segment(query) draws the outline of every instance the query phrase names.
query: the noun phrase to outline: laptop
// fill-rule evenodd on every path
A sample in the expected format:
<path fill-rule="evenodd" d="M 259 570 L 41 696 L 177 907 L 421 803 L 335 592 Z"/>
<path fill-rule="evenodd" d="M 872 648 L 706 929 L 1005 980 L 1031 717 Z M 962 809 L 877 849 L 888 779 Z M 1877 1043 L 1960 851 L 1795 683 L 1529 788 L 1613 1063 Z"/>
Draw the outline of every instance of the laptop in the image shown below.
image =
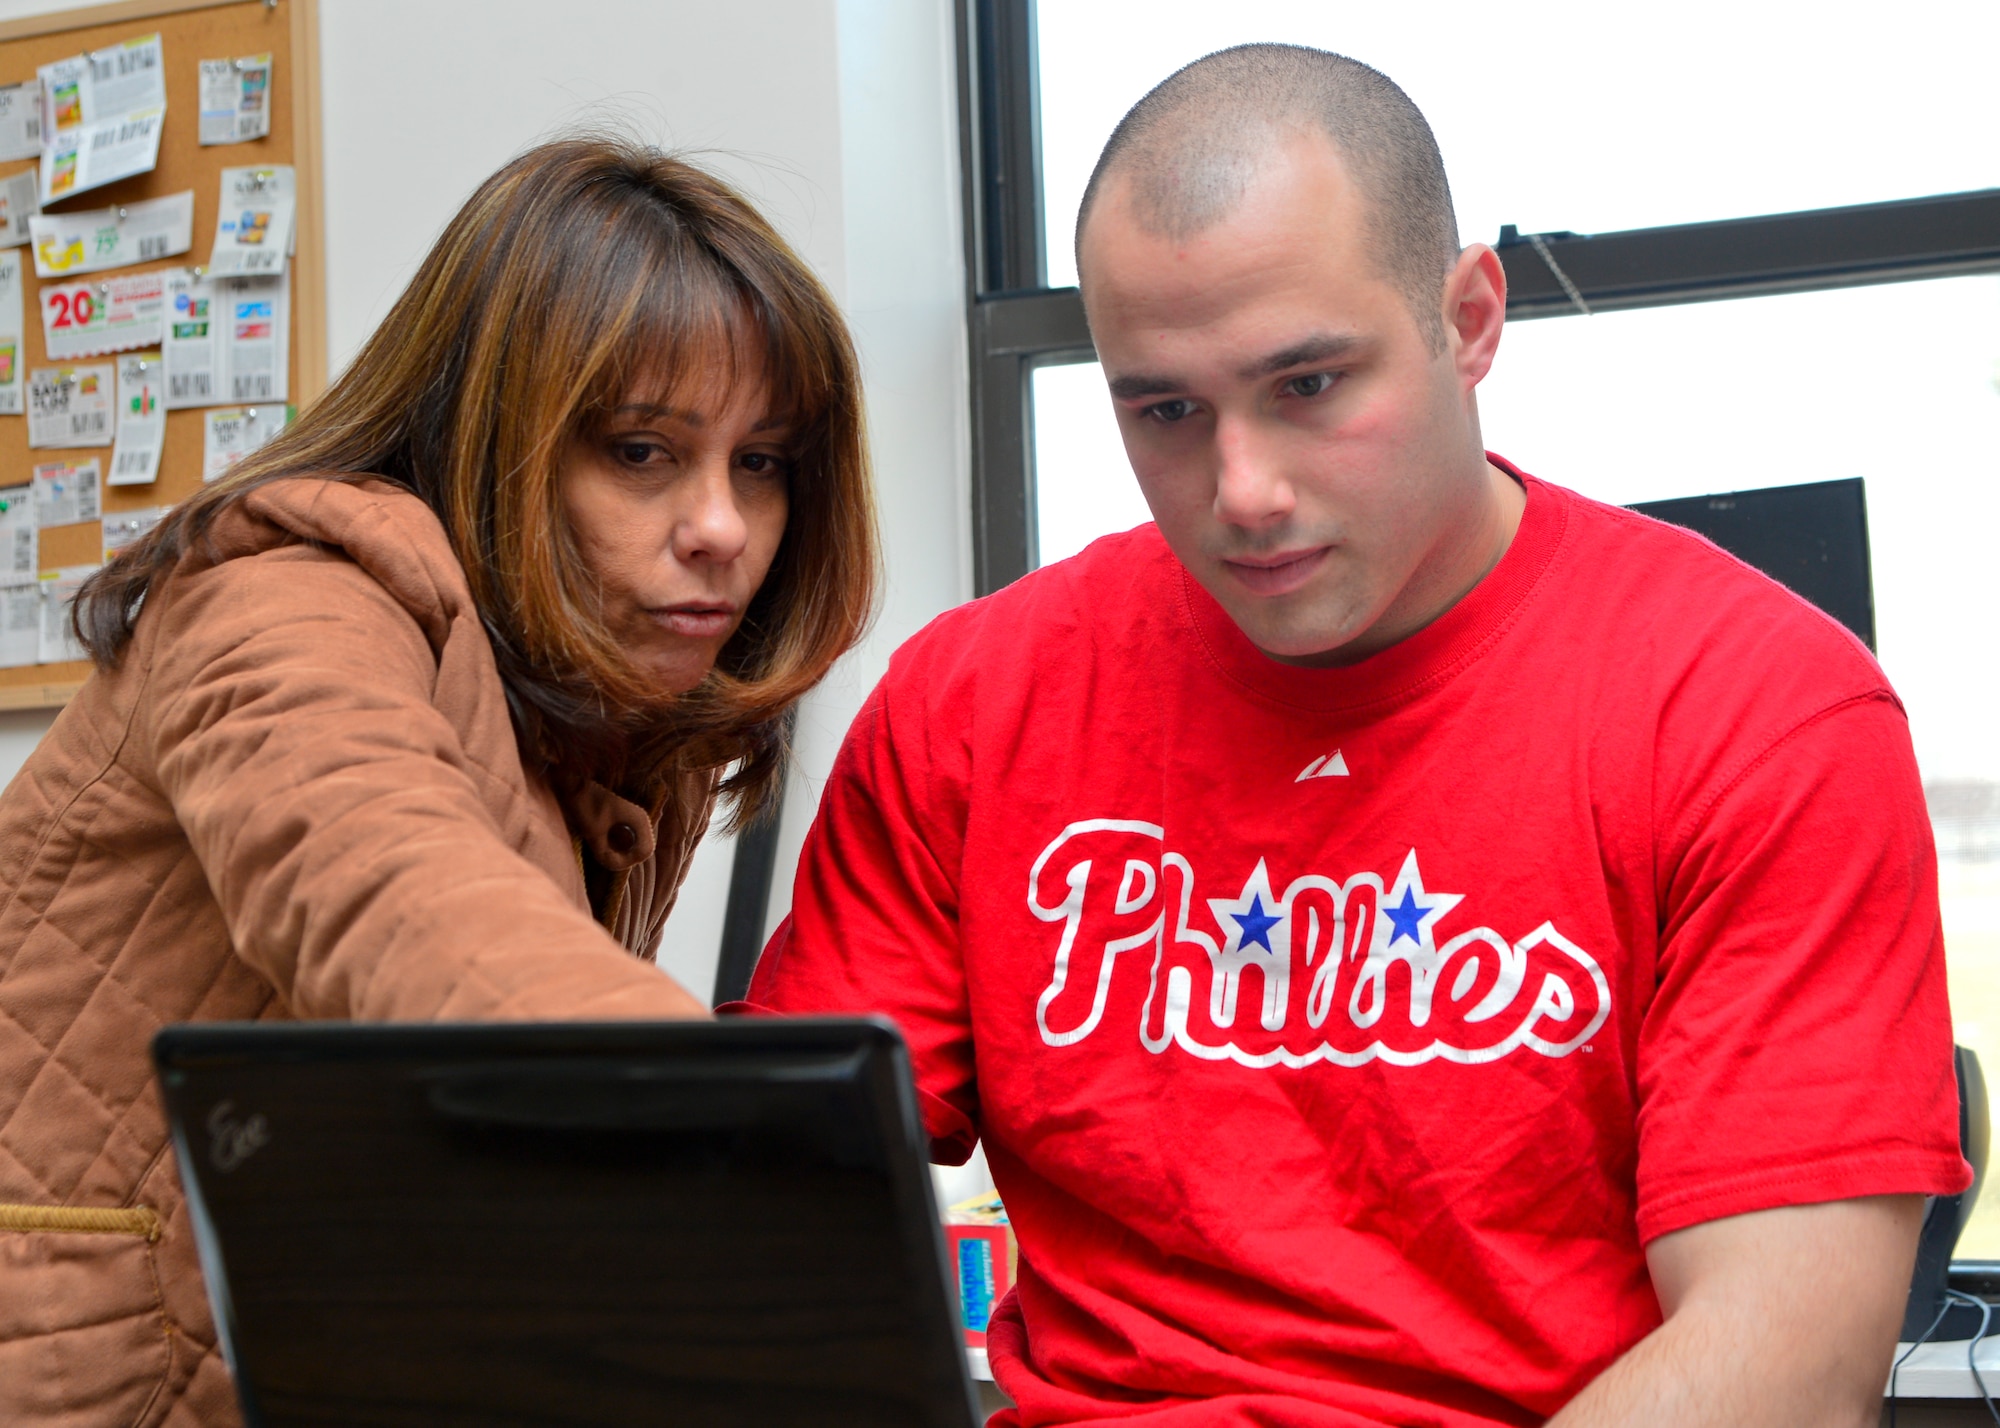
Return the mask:
<path fill-rule="evenodd" d="M 443 1428 L 448 1425 L 620 1428 L 636 1424 L 970 1427 L 978 1421 L 904 1044 L 885 1021 L 754 1019 L 718 1022 L 531 1025 L 206 1024 L 163 1029 L 153 1047 L 220 1336 L 250 1427 Z"/>

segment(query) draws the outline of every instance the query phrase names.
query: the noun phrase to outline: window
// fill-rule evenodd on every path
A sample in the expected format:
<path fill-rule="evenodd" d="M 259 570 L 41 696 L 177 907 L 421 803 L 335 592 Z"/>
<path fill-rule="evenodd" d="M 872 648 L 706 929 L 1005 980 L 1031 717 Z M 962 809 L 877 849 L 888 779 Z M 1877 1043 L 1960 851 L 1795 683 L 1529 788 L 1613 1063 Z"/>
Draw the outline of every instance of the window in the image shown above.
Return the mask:
<path fill-rule="evenodd" d="M 1077 204 L 1103 141 L 1129 106 L 1181 64 L 1239 42 L 1282 40 L 1346 53 L 1392 76 L 1426 114 L 1446 160 L 1464 240 L 1492 242 L 1504 223 L 1526 232 L 1561 230 L 1595 233 L 1867 203 L 2000 185 L 2000 153 L 1991 140 L 1991 57 L 2000 47 L 2000 8 L 1979 0 L 1918 0 L 1864 23 L 1807 17 L 1793 6 L 1693 0 L 1667 8 L 1546 0 L 1524 9 L 1458 0 L 1416 6 L 1307 6 L 1292 0 L 1064 0 L 1039 8 L 1036 25 L 1047 286 L 1074 284 L 1071 238 Z"/>
<path fill-rule="evenodd" d="M 1851 476 L 1866 478 L 1880 657 L 1907 704 L 1937 836 L 1955 1028 L 2000 1088 L 2000 724 L 2000 663 L 1968 655 L 1967 632 L 1992 630 L 2000 610 L 1986 549 L 2000 521 L 2000 187 L 2000 158 L 1985 128 L 1982 58 L 2000 44 L 2000 10 L 1928 0 L 1869 27 L 1799 26 L 1782 15 L 1708 2 L 1630 13 L 1566 1 L 1522 14 L 1468 3 L 1364 13 L 1249 0 L 1067 0 L 1038 14 L 1031 0 L 964 0 L 969 258 L 974 272 L 975 554 L 981 592 L 1145 519 L 1091 354 L 1069 251 L 1076 204 L 1103 140 L 1130 103 L 1179 65 L 1228 44 L 1278 38 L 1348 52 L 1395 77 L 1428 114 L 1443 149 L 1465 241 L 1498 241 L 1503 224 L 1545 238 L 1500 247 L 1510 282 L 1509 330 L 1480 402 L 1488 444 L 1539 474 L 1607 501 L 1628 502 Z M 1960 1245 L 1960 1256 L 2000 1261 L 2000 1196 L 1988 1195 Z"/>

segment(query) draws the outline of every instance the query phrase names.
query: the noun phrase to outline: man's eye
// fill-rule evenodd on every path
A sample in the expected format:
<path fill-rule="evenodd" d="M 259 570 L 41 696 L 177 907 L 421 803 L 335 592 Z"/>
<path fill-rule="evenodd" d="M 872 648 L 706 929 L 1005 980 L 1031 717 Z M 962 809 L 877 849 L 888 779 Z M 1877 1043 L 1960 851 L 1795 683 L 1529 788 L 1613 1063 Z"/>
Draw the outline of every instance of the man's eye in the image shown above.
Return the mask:
<path fill-rule="evenodd" d="M 1141 415 L 1160 422 L 1171 424 L 1183 420 L 1194 412 L 1194 403 L 1185 399 L 1174 399 L 1155 404 L 1145 409 Z"/>
<path fill-rule="evenodd" d="M 1301 397 L 1313 397 L 1323 394 L 1334 382 L 1333 374 L 1322 372 L 1303 375 L 1289 379 L 1285 384 L 1284 390 L 1290 394 Z"/>

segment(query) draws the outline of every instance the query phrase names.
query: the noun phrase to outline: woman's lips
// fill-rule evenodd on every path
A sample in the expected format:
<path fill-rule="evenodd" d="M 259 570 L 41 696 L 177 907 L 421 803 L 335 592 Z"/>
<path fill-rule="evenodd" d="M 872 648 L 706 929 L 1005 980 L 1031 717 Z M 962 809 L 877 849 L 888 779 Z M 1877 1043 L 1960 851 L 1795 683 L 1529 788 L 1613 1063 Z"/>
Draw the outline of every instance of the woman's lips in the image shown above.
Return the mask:
<path fill-rule="evenodd" d="M 1323 546 L 1311 550 L 1250 559 L 1225 559 L 1222 563 L 1239 584 L 1251 593 L 1263 597 L 1275 597 L 1291 593 L 1305 584 L 1319 570 L 1331 548 Z"/>
<path fill-rule="evenodd" d="M 691 638 L 708 639 L 727 634 L 737 617 L 734 608 L 726 605 L 681 605 L 653 611 L 653 618 L 661 627 L 675 634 Z"/>

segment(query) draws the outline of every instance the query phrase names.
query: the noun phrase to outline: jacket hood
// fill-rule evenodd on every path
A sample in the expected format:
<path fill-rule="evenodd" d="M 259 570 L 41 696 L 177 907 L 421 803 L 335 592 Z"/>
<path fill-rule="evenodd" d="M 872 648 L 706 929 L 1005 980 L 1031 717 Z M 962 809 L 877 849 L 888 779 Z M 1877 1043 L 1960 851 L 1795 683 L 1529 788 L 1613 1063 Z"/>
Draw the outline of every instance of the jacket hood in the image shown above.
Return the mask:
<path fill-rule="evenodd" d="M 210 530 L 209 549 L 189 553 L 181 568 L 204 568 L 285 545 L 303 543 L 340 550 L 383 586 L 411 614 L 435 651 L 442 651 L 455 620 L 478 616 L 465 573 L 436 514 L 418 496 L 382 478 L 340 479 L 295 476 L 261 485 L 227 506 Z"/>

